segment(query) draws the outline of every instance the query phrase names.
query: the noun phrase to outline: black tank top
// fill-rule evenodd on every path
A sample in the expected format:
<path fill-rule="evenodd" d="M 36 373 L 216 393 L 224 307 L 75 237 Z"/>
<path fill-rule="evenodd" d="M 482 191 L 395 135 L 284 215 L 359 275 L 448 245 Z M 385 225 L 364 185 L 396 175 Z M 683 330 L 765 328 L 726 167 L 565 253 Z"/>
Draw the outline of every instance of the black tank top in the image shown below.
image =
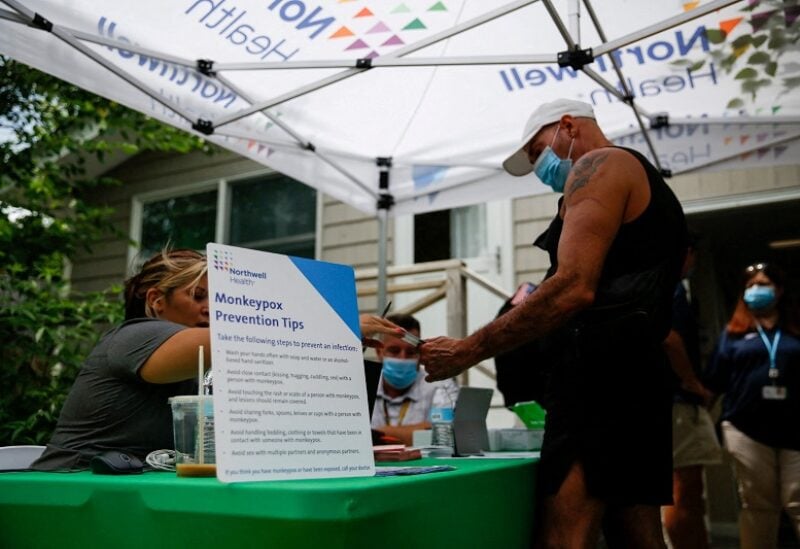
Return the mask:
<path fill-rule="evenodd" d="M 687 229 L 681 205 L 672 191 L 652 164 L 640 152 L 617 146 L 636 157 L 645 170 L 650 190 L 650 200 L 645 210 L 635 220 L 622 224 L 606 256 L 593 305 L 578 315 L 575 320 L 589 322 L 623 314 L 627 311 L 643 311 L 648 315 L 653 336 L 660 342 L 669 332 L 672 296 L 679 277 L 688 243 Z M 550 257 L 551 265 L 547 276 L 554 274 L 557 269 L 557 249 L 563 225 L 560 215 L 556 214 L 547 230 L 536 239 L 535 245 L 547 251 Z"/>

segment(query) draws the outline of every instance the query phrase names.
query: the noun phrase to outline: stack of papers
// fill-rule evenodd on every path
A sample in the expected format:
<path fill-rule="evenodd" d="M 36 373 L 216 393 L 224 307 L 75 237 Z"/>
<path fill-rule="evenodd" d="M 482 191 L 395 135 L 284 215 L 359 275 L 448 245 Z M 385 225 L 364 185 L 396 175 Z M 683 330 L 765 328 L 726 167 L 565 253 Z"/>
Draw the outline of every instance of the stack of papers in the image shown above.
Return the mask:
<path fill-rule="evenodd" d="M 405 466 L 393 467 L 389 466 L 379 467 L 376 470 L 375 476 L 400 476 L 424 474 L 429 473 L 455 470 L 455 467 L 448 465 L 439 465 L 437 466 L 425 466 L 415 467 Z"/>
<path fill-rule="evenodd" d="M 408 447 L 399 443 L 398 445 L 379 445 L 373 446 L 374 457 L 376 462 L 385 461 L 405 461 L 419 459 L 422 457 L 420 450 L 416 448 Z"/>

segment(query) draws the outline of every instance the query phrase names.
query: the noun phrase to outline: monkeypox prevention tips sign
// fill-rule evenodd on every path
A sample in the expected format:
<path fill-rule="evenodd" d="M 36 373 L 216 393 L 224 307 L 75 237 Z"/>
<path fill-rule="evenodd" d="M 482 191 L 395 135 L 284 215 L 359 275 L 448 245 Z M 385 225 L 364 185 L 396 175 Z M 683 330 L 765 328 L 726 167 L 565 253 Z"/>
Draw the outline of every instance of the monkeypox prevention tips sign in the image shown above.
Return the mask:
<path fill-rule="evenodd" d="M 214 397 L 217 476 L 223 482 L 357 476 L 373 476 L 374 465 L 353 268 L 341 265 L 209 243 L 207 247 Z"/>

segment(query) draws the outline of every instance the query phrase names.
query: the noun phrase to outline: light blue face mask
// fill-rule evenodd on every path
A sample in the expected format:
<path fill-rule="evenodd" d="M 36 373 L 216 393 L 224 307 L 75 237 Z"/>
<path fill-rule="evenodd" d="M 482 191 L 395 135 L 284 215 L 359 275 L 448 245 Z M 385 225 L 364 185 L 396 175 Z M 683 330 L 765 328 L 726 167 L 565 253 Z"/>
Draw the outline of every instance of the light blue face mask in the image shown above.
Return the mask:
<path fill-rule="evenodd" d="M 551 148 L 560 130 L 559 126 L 554 137 L 551 146 L 547 146 L 537 159 L 533 167 L 534 172 L 542 182 L 551 187 L 555 192 L 562 193 L 569 173 L 573 165 L 571 158 L 571 153 L 574 139 L 571 141 L 567 159 L 561 159 Z"/>
<path fill-rule="evenodd" d="M 772 286 L 755 284 L 746 289 L 743 298 L 745 303 L 750 310 L 762 310 L 771 307 L 775 302 L 775 288 Z"/>
<path fill-rule="evenodd" d="M 382 372 L 384 380 L 397 389 L 404 389 L 409 387 L 413 384 L 417 377 L 417 371 L 418 359 L 404 359 L 384 357 Z"/>

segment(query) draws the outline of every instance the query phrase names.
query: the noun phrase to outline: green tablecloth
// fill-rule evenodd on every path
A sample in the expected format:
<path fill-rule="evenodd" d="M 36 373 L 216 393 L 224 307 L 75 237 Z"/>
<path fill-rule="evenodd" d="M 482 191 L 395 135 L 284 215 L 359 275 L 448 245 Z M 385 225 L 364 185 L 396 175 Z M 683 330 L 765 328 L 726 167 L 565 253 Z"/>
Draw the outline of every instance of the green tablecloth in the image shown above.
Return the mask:
<path fill-rule="evenodd" d="M 453 464 L 457 470 L 414 476 L 331 479 L 222 484 L 214 478 L 178 478 L 174 473 L 154 472 L 131 476 L 102 476 L 89 473 L 0 473 L 0 548 L 134 547 L 144 549 L 163 547 L 176 548 L 269 547 L 378 548 L 527 547 L 531 538 L 536 460 L 428 459 L 395 465 Z"/>

